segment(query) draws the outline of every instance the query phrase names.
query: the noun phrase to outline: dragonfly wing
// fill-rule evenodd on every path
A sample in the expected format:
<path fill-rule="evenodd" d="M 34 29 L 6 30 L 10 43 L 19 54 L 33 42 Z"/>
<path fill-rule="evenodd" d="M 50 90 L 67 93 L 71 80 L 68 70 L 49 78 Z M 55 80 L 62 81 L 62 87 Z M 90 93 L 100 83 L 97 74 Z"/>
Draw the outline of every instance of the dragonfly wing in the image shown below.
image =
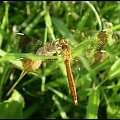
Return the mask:
<path fill-rule="evenodd" d="M 20 36 L 19 47 L 21 50 L 21 52 L 26 53 L 36 53 L 37 49 L 41 46 L 42 42 L 41 41 L 34 38 L 25 34 L 21 33 L 18 33 L 16 34 Z"/>

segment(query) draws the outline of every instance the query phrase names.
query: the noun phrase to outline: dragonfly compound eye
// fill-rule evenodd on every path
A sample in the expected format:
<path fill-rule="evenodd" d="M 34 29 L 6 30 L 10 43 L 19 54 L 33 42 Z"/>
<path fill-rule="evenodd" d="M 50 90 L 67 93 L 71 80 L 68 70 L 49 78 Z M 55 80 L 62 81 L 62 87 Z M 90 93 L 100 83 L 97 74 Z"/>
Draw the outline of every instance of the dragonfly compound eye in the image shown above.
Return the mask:
<path fill-rule="evenodd" d="M 66 45 L 67 45 L 68 41 L 66 38 L 61 38 L 59 41 L 59 43 L 61 46 Z"/>

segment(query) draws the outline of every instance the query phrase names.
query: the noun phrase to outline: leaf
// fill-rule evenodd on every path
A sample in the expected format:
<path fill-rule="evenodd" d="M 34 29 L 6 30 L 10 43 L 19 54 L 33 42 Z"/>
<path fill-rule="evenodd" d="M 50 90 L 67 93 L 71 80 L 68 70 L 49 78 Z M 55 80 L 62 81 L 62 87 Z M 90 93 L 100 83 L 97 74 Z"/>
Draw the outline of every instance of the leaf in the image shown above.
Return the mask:
<path fill-rule="evenodd" d="M 0 103 L 0 119 L 19 119 L 17 118 L 21 119 L 22 118 L 22 114 L 24 105 L 24 100 L 20 93 L 15 90 L 14 91 L 12 95 L 9 99 L 4 101 Z"/>
<path fill-rule="evenodd" d="M 108 74 L 108 77 L 111 78 L 112 76 L 112 78 L 120 74 L 120 66 L 119 68 L 120 64 L 120 59 L 118 59 L 112 66 Z"/>
<path fill-rule="evenodd" d="M 69 31 L 65 24 L 57 18 L 56 17 L 52 17 L 52 21 L 55 26 L 62 35 L 62 36 L 67 38 L 71 41 L 70 44 L 72 42 L 76 44 L 76 42 L 73 36 Z"/>
<path fill-rule="evenodd" d="M 86 117 L 88 119 L 92 119 L 90 118 L 94 119 L 97 119 L 98 110 L 100 101 L 100 94 L 98 90 L 99 89 L 93 89 L 91 92 L 91 93 L 88 100 L 87 112 Z"/>
<path fill-rule="evenodd" d="M 3 61 L 9 61 L 14 60 L 20 58 L 25 58 L 38 59 L 51 59 L 58 58 L 58 56 L 52 56 L 38 55 L 30 53 L 8 53 L 5 55 L 1 58 L 0 57 L 0 62 Z"/>

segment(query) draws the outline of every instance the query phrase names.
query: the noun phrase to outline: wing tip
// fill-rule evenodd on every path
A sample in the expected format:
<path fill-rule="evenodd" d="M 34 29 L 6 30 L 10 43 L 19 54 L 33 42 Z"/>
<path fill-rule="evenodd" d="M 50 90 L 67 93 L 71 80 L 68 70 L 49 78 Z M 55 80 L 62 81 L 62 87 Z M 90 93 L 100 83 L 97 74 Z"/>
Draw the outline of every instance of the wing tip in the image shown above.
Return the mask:
<path fill-rule="evenodd" d="M 20 35 L 24 35 L 26 34 L 17 32 L 16 34 Z"/>

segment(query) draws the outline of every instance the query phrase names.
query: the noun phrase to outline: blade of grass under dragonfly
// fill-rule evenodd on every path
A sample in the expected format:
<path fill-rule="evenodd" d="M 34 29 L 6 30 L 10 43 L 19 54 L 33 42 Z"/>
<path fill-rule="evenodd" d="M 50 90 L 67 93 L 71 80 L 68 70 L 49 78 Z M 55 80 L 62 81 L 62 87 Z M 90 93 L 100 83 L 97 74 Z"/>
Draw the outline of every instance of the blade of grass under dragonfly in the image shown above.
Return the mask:
<path fill-rule="evenodd" d="M 25 74 L 28 72 L 23 70 L 20 75 L 18 79 L 10 89 L 7 93 L 6 96 L 9 96 L 10 94 L 16 86 L 25 75 Z"/>

